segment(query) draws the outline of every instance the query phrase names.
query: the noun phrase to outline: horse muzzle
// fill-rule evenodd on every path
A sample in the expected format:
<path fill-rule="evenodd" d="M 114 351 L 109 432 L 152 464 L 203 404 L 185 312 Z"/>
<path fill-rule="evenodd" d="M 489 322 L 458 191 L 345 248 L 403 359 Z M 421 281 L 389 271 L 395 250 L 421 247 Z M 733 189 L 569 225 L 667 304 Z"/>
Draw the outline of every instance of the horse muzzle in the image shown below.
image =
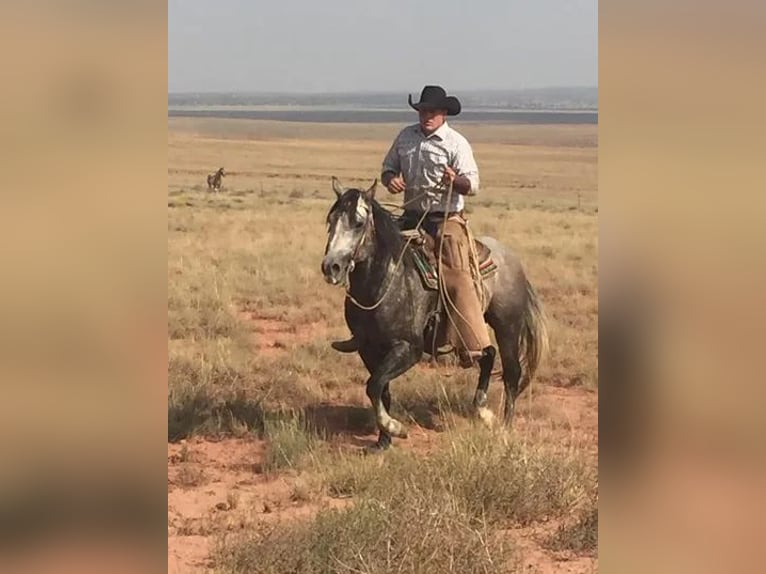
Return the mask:
<path fill-rule="evenodd" d="M 337 258 L 329 257 L 325 257 L 322 262 L 321 268 L 324 277 L 327 282 L 333 285 L 337 285 L 343 283 L 347 274 L 348 273 L 353 270 L 353 261 L 348 262 L 350 263 L 340 262 Z"/>

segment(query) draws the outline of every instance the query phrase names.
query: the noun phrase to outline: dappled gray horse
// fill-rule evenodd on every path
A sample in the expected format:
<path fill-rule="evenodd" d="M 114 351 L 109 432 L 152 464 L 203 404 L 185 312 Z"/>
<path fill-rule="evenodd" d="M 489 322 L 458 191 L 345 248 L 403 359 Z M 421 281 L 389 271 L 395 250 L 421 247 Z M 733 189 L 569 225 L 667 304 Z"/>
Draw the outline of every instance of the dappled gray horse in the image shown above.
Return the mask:
<path fill-rule="evenodd" d="M 439 293 L 424 286 L 395 219 L 373 199 L 377 181 L 367 190 L 345 189 L 333 177 L 333 188 L 337 197 L 327 216 L 328 238 L 321 268 L 325 279 L 332 284 L 345 284 L 348 290 L 345 306 L 345 319 L 359 346 L 358 352 L 370 375 L 366 385 L 366 393 L 372 403 L 379 432 L 378 442 L 368 449 L 374 452 L 390 447 L 392 436 L 406 438 L 405 427 L 389 414 L 391 400 L 389 382 L 414 366 L 429 349 L 426 335 L 429 318 L 436 309 Z M 480 240 L 491 249 L 498 271 L 483 282 L 487 292 L 485 318 L 495 333 L 502 362 L 505 393 L 504 420 L 507 426 L 512 422 L 515 400 L 531 381 L 547 343 L 544 315 L 534 290 L 526 278 L 519 260 L 511 251 L 492 238 L 484 237 Z M 479 379 L 473 403 L 477 413 L 485 422 L 491 422 L 492 414 L 487 407 L 487 392 L 494 356 L 491 361 L 480 364 Z"/>

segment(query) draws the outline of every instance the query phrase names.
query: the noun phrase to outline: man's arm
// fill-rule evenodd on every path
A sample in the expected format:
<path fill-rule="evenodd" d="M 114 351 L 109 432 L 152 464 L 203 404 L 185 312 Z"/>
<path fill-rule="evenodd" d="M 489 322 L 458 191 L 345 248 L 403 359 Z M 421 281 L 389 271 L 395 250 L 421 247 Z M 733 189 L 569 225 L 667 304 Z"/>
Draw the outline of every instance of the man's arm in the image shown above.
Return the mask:
<path fill-rule="evenodd" d="M 400 177 L 401 165 L 397 149 L 399 136 L 397 136 L 385 157 L 383 161 L 381 176 L 381 181 L 390 193 L 400 193 L 404 191 L 405 187 L 403 179 Z"/>
<path fill-rule="evenodd" d="M 478 167 L 474 158 L 471 146 L 465 138 L 461 138 L 458 143 L 454 158 L 452 168 L 448 167 L 445 174 L 446 183 L 449 183 L 449 179 L 453 179 L 453 190 L 462 195 L 476 195 L 479 190 L 479 176 Z"/>
<path fill-rule="evenodd" d="M 397 149 L 397 145 L 399 137 L 397 136 L 392 144 L 385 157 L 382 166 L 381 181 L 384 186 L 388 187 L 390 180 L 398 175 L 401 171 L 401 167 Z"/>

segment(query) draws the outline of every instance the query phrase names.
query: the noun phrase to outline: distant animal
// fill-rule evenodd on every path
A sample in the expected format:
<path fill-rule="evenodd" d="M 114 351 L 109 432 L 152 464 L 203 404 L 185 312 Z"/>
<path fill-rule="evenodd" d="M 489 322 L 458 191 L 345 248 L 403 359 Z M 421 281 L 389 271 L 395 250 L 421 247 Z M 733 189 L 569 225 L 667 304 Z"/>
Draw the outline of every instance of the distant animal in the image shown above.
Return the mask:
<path fill-rule="evenodd" d="M 209 174 L 207 177 L 207 182 L 209 190 L 221 191 L 222 183 L 222 179 L 225 175 L 224 169 L 222 166 L 218 171 L 213 174 Z"/>
<path fill-rule="evenodd" d="M 370 375 L 365 389 L 375 412 L 379 435 L 377 442 L 367 449 L 371 452 L 379 452 L 389 447 L 392 437 L 407 437 L 405 427 L 389 415 L 391 399 L 388 383 L 413 367 L 424 353 L 432 353 L 427 334 L 429 317 L 437 306 L 438 293 L 424 287 L 413 256 L 404 256 L 407 248 L 394 217 L 374 199 L 376 182 L 369 190 L 345 189 L 334 178 L 333 187 L 337 197 L 327 216 L 328 238 L 321 269 L 327 282 L 335 285 L 347 284 L 348 294 L 345 303 L 346 322 L 359 345 L 358 352 Z M 483 284 L 487 292 L 485 318 L 495 332 L 502 362 L 505 393 L 504 423 L 509 426 L 513 418 L 515 399 L 529 384 L 539 364 L 547 342 L 544 314 L 534 289 L 526 277 L 519 259 L 512 251 L 492 238 L 484 237 L 480 241 L 490 249 L 498 271 Z M 493 413 L 486 407 L 491 365 L 482 365 L 473 406 L 484 421 L 491 420 Z"/>

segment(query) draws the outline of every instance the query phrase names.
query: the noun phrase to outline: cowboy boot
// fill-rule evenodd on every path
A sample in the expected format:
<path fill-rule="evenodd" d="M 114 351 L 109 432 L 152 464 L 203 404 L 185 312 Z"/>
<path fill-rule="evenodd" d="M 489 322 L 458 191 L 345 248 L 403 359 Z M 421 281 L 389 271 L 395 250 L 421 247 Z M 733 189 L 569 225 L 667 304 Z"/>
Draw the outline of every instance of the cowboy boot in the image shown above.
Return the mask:
<path fill-rule="evenodd" d="M 331 342 L 331 347 L 337 351 L 344 353 L 352 353 L 358 351 L 359 347 L 357 342 L 353 336 L 349 339 L 344 341 L 337 341 Z"/>

